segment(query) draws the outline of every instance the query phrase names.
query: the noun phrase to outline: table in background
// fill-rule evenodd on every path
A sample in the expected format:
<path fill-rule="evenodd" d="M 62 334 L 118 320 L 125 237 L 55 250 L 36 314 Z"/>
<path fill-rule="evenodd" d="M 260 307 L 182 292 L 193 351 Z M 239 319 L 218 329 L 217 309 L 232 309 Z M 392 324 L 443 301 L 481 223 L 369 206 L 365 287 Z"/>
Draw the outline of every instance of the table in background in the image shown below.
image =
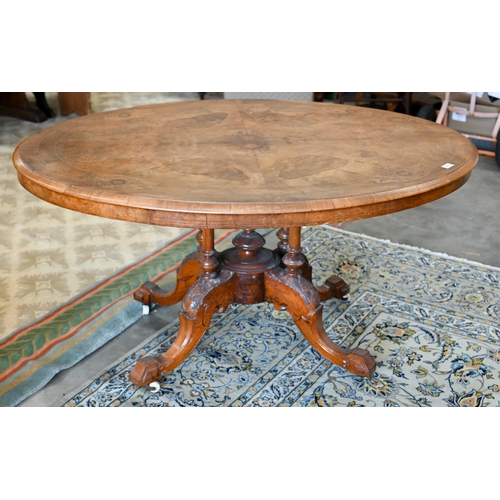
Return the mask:
<path fill-rule="evenodd" d="M 36 107 L 33 106 L 28 99 L 25 92 L 0 92 L 0 115 L 9 116 L 39 123 L 55 116 L 54 112 L 50 107 L 46 99 L 44 92 L 33 92 L 36 103 Z M 75 113 L 79 115 L 84 115 L 89 114 L 91 109 L 90 96 L 90 92 L 59 92 L 58 96 L 60 112 L 63 117 L 71 113 Z"/>

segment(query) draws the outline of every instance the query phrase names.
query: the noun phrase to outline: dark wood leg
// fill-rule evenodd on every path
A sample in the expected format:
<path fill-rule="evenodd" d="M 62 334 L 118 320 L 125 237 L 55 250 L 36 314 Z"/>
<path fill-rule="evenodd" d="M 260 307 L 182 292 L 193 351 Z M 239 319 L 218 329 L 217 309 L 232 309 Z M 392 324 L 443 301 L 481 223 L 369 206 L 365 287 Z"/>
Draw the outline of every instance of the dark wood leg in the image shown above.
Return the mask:
<path fill-rule="evenodd" d="M 58 97 L 61 116 L 65 116 L 75 112 L 79 116 L 90 114 L 91 110 L 91 92 L 58 92 Z"/>
<path fill-rule="evenodd" d="M 359 348 L 351 349 L 345 349 L 335 344 L 328 336 L 324 328 L 322 320 L 322 306 L 319 293 L 309 280 L 302 277 L 300 269 L 305 260 L 300 248 L 300 228 L 291 228 L 289 235 L 289 249 L 283 260 L 286 267 L 278 267 L 265 273 L 265 286 L 266 300 L 272 303 L 279 310 L 288 310 L 294 321 L 305 337 L 318 352 L 333 363 L 345 368 L 351 373 L 365 377 L 370 377 L 376 369 L 376 363 L 372 356 L 365 350 Z"/>
<path fill-rule="evenodd" d="M 157 357 L 148 356 L 139 360 L 130 375 L 130 381 L 140 387 L 148 385 L 155 381 L 163 374 L 170 372 L 186 359 L 199 342 L 210 325 L 211 318 L 216 311 L 222 312 L 234 301 L 235 287 L 234 273 L 223 269 L 216 278 L 200 279 L 195 283 L 183 299 L 181 312 L 179 314 L 179 330 L 173 345 L 164 353 Z"/>
<path fill-rule="evenodd" d="M 411 112 L 412 96 L 412 92 L 404 92 L 403 95 L 405 113 L 409 115 Z"/>
<path fill-rule="evenodd" d="M 25 92 L 0 92 L 0 115 L 3 115 L 39 123 L 47 120 L 47 115 L 39 109 L 31 107 Z"/>
<path fill-rule="evenodd" d="M 48 117 L 54 117 L 56 116 L 54 112 L 50 107 L 46 99 L 45 93 L 43 92 L 33 92 L 36 101 L 37 107 Z"/>
<path fill-rule="evenodd" d="M 162 306 L 167 306 L 175 304 L 181 301 L 189 289 L 195 282 L 198 278 L 200 274 L 200 266 L 198 261 L 200 253 L 200 245 L 197 251 L 192 253 L 185 258 L 177 270 L 177 279 L 175 289 L 171 292 L 167 292 L 153 282 L 148 281 L 141 286 L 134 294 L 134 299 L 142 303 L 149 308 L 155 305 Z M 202 237 L 202 233 L 200 230 L 196 238 L 201 246 Z"/>
<path fill-rule="evenodd" d="M 223 312 L 235 299 L 236 282 L 234 273 L 226 269 L 219 269 L 219 261 L 214 246 L 214 237 L 213 230 L 204 229 L 198 264 L 200 271 L 199 279 L 191 287 L 184 297 L 179 315 L 179 331 L 173 345 L 163 354 L 157 357 L 148 356 L 139 360 L 130 375 L 130 382 L 142 387 L 150 384 L 163 374 L 171 371 L 184 361 L 196 346 L 210 325 L 211 318 L 216 311 Z"/>

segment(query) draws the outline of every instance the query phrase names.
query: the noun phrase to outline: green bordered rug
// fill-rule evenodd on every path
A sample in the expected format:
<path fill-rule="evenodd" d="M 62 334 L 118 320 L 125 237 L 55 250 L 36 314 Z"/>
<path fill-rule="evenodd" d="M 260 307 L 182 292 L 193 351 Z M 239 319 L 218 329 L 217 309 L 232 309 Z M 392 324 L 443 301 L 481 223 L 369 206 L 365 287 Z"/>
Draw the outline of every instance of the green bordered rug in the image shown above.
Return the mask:
<path fill-rule="evenodd" d="M 175 276 L 175 270 L 184 257 L 197 249 L 196 230 L 187 230 L 184 234 L 100 282 L 38 320 L 18 330 L 0 343 L 0 406 L 14 406 L 43 387 L 60 371 L 72 366 L 123 331 L 142 316 L 142 305 L 133 299 L 133 292 L 145 281 L 169 280 Z M 216 235 L 218 243 L 228 240 L 229 231 L 218 231 Z"/>
<path fill-rule="evenodd" d="M 138 359 L 147 355 L 156 355 L 168 349 L 176 335 L 177 323 L 168 326 L 66 400 L 63 406 L 347 406 L 500 406 L 500 269 L 323 226 L 304 230 L 303 247 L 312 264 L 318 284 L 332 274 L 338 274 L 351 284 L 350 301 L 329 300 L 324 307 L 324 322 L 328 333 L 335 342 L 345 347 L 359 346 L 369 350 L 377 362 L 376 372 L 370 380 L 355 376 L 325 360 L 310 346 L 285 312 L 279 312 L 266 303 L 250 306 L 233 305 L 223 314 L 215 315 L 209 330 L 192 355 L 178 368 L 160 379 L 161 388 L 158 393 L 132 385 L 127 377 Z"/>

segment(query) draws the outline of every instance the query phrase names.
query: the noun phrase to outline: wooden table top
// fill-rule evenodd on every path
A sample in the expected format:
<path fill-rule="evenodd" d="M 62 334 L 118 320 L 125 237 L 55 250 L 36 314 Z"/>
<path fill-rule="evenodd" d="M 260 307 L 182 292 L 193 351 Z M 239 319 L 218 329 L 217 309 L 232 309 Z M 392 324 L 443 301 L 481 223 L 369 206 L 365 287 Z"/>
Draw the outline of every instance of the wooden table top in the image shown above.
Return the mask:
<path fill-rule="evenodd" d="M 233 100 L 209 100 L 160 104 L 99 113 L 65 121 L 45 129 L 22 142 L 15 151 L 13 158 L 21 185 L 39 198 L 69 209 L 109 218 L 177 227 L 244 228 L 303 226 L 366 218 L 411 208 L 447 195 L 465 183 L 478 160 L 477 150 L 470 141 L 450 128 L 407 115 L 359 107 L 310 102 Z"/>

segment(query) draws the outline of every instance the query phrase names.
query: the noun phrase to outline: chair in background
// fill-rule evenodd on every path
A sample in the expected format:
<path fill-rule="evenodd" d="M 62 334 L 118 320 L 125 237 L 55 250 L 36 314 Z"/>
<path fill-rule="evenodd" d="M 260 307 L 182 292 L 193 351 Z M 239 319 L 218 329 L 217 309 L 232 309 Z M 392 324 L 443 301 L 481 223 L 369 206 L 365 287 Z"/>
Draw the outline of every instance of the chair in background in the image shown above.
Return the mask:
<path fill-rule="evenodd" d="M 446 92 L 435 123 L 445 125 L 457 131 L 474 142 L 480 154 L 495 157 L 497 163 L 500 167 L 500 143 L 499 139 L 500 129 L 500 100 L 491 101 L 487 92 L 456 93 Z"/>

